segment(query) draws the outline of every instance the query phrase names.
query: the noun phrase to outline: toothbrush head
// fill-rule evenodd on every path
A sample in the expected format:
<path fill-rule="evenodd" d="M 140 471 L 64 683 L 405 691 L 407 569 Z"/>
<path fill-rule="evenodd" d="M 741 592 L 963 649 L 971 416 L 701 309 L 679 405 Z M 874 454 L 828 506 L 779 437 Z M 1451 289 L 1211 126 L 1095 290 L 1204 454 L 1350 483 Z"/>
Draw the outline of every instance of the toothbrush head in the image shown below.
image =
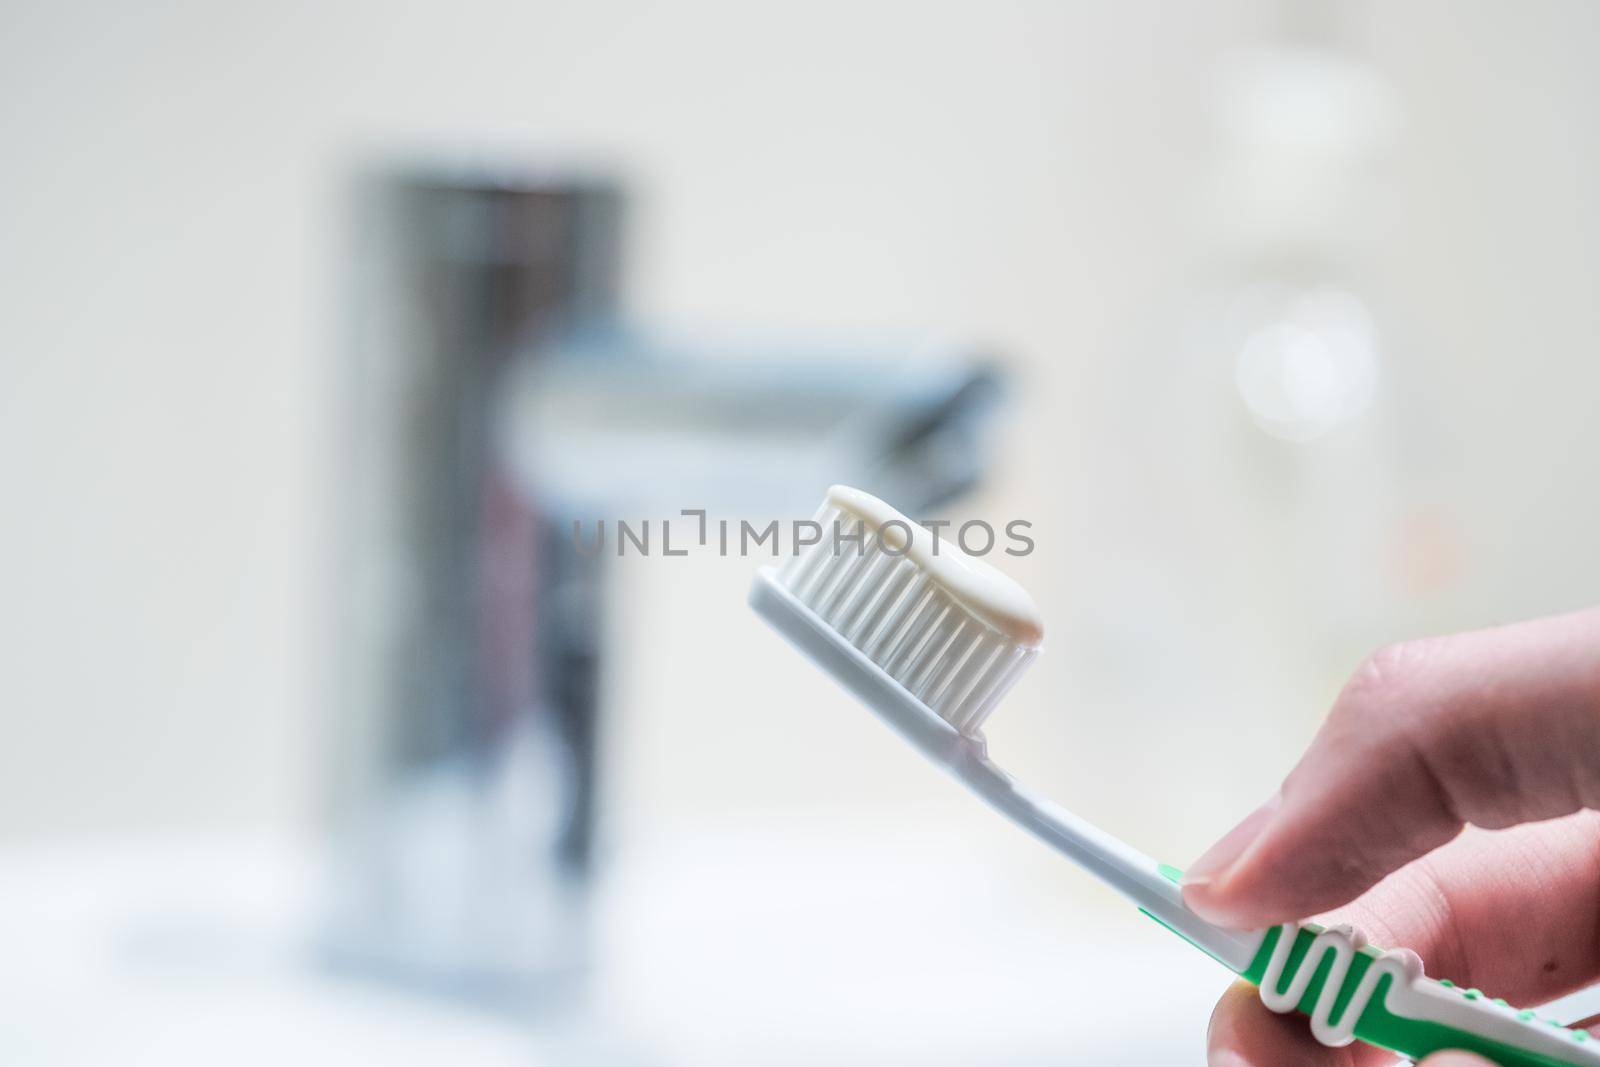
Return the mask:
<path fill-rule="evenodd" d="M 1018 584 L 934 531 L 915 524 L 877 498 L 849 487 L 833 486 L 813 519 L 820 536 L 779 567 L 764 568 L 756 575 L 750 599 L 756 611 L 910 739 L 945 750 L 957 737 L 981 742 L 980 727 L 1038 653 L 1043 637 L 1043 623 L 1031 598 Z"/>

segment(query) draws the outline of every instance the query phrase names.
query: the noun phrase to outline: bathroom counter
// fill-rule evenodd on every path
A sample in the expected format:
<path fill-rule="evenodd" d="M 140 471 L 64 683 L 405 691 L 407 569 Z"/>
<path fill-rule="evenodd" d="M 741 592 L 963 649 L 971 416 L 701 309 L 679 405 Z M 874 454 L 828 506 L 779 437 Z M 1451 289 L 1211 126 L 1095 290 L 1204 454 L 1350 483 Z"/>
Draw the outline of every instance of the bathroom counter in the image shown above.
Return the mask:
<path fill-rule="evenodd" d="M 612 863 L 597 895 L 594 962 L 579 1009 L 532 1022 L 376 982 L 331 975 L 312 966 L 309 934 L 316 880 L 315 851 L 302 841 L 273 836 L 158 838 L 8 845 L 0 855 L 0 1061 L 10 1065 L 347 1063 L 516 1065 L 927 1064 L 1009 1063 L 1190 1064 L 1197 1062 L 1207 1014 L 1227 975 L 1138 916 L 1096 909 L 1072 922 L 1042 902 L 1016 896 L 934 840 L 864 828 L 851 840 L 836 830 L 758 827 L 662 837 Z"/>

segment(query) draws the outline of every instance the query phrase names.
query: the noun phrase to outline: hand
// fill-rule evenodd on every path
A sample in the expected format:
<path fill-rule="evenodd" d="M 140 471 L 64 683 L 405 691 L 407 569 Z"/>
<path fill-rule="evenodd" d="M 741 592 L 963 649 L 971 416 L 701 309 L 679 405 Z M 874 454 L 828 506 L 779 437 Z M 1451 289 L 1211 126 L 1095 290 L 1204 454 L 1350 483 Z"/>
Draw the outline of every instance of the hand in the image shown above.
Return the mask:
<path fill-rule="evenodd" d="M 1355 924 L 1377 945 L 1414 949 L 1430 973 L 1517 1003 L 1539 1004 L 1600 979 L 1600 812 L 1600 694 L 1600 609 L 1494 629 L 1403 644 L 1376 654 L 1350 679 L 1309 749 L 1273 797 L 1198 859 L 1184 877 L 1184 900 L 1200 916 L 1233 928 L 1257 928 L 1314 915 Z M 1391 1054 L 1362 1044 L 1332 1050 L 1316 1044 L 1302 1016 L 1276 1016 L 1262 1005 L 1253 986 L 1240 982 L 1226 993 L 1212 1014 L 1207 1052 L 1212 1067 L 1265 1067 L 1392 1063 Z M 1486 1063 L 1463 1053 L 1438 1053 L 1424 1061 L 1427 1067 Z"/>

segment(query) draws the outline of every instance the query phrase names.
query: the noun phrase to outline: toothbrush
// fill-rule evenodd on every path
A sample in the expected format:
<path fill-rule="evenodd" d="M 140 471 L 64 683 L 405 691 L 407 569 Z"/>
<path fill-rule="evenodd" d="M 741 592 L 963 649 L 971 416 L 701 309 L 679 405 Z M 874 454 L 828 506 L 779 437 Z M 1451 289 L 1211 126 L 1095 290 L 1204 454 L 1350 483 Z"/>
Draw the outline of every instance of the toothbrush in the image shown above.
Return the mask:
<path fill-rule="evenodd" d="M 1414 1059 L 1440 1049 L 1468 1049 L 1507 1067 L 1577 1067 L 1600 1064 L 1600 1050 L 1587 1034 L 1425 975 L 1417 954 L 1405 949 L 1379 950 L 1349 926 L 1327 928 L 1305 921 L 1254 931 L 1234 931 L 1210 924 L 1185 907 L 1178 884 L 1181 872 L 1148 857 L 1016 781 L 990 758 L 980 727 L 1040 651 L 1043 623 L 1028 593 L 997 570 L 862 491 L 834 485 L 813 520 L 825 535 L 780 565 L 758 571 L 749 598 L 755 611 L 932 761 L 946 769 L 987 803 L 1132 901 L 1143 913 L 1260 988 L 1261 1001 L 1275 1013 L 1297 1010 L 1307 1016 L 1315 1039 L 1335 1048 L 1359 1039 Z"/>

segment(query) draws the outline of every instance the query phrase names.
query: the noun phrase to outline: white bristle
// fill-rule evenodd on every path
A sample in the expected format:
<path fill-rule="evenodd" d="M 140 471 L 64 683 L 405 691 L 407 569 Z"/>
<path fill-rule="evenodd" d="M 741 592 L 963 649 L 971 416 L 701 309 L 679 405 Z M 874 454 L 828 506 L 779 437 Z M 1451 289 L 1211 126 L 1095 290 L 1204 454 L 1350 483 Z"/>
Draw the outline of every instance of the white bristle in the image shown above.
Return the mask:
<path fill-rule="evenodd" d="M 1024 647 L 973 612 L 909 557 L 883 551 L 881 542 L 859 517 L 826 504 L 813 518 L 823 529 L 822 541 L 804 548 L 780 567 L 776 579 L 790 593 L 921 702 L 965 735 L 976 735 L 991 712 L 1037 654 L 1036 648 Z M 853 538 L 864 532 L 861 545 Z"/>

